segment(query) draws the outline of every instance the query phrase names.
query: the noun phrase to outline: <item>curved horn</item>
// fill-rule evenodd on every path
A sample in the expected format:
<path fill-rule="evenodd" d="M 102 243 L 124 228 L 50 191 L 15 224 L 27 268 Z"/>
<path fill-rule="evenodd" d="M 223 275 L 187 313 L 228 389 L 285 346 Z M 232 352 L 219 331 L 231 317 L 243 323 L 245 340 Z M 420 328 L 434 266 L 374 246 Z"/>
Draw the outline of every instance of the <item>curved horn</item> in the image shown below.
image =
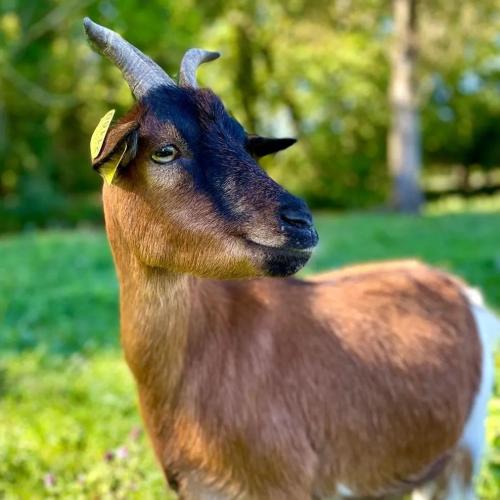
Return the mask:
<path fill-rule="evenodd" d="M 196 71 L 199 65 L 217 59 L 221 53 L 208 51 L 201 49 L 194 48 L 188 50 L 185 54 L 181 62 L 179 77 L 180 86 L 197 88 L 198 86 L 196 80 Z"/>
<path fill-rule="evenodd" d="M 86 34 L 93 47 L 119 68 L 136 99 L 141 99 L 150 89 L 163 85 L 177 85 L 162 68 L 115 32 L 93 22 L 90 18 L 86 17 L 83 22 Z"/>

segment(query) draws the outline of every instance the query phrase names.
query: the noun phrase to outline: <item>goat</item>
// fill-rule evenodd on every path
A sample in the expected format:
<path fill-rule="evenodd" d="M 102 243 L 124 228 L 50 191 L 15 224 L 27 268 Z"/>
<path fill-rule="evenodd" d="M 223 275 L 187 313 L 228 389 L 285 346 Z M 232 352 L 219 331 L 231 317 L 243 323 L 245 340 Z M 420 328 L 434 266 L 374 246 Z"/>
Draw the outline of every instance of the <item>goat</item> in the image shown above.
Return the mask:
<path fill-rule="evenodd" d="M 103 188 L 105 223 L 120 285 L 121 339 L 126 360 L 136 380 L 142 416 L 159 462 L 171 487 L 184 499 L 305 500 L 335 498 L 398 498 L 411 491 L 418 498 L 470 498 L 482 451 L 486 407 L 492 384 L 492 330 L 499 327 L 496 318 L 474 299 L 465 282 L 414 260 L 352 267 L 302 281 L 289 277 L 307 263 L 318 239 L 307 205 L 275 182 L 257 165 L 260 157 L 289 147 L 295 140 L 265 138 L 246 132 L 211 90 L 197 87 L 195 72 L 199 64 L 216 58 L 219 54 L 198 49 L 188 50 L 181 63 L 179 85 L 156 64 L 116 33 L 85 18 L 84 26 L 91 43 L 120 69 L 138 103 L 108 131 L 100 129 L 100 141 L 93 148 L 93 167 L 106 178 Z"/>

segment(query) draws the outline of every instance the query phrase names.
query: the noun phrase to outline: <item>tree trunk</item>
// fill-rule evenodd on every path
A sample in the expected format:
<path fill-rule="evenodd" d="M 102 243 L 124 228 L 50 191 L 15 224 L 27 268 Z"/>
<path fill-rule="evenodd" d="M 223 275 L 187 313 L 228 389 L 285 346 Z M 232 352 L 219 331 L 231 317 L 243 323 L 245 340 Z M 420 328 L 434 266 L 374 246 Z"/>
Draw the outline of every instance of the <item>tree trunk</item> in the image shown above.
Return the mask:
<path fill-rule="evenodd" d="M 416 98 L 415 71 L 417 55 L 417 0 L 393 0 L 394 34 L 390 91 L 390 101 L 392 120 L 388 138 L 388 161 L 393 183 L 391 204 L 395 209 L 403 212 L 414 213 L 418 212 L 423 202 L 423 197 L 419 182 L 421 167 L 421 144 L 419 114 Z"/>

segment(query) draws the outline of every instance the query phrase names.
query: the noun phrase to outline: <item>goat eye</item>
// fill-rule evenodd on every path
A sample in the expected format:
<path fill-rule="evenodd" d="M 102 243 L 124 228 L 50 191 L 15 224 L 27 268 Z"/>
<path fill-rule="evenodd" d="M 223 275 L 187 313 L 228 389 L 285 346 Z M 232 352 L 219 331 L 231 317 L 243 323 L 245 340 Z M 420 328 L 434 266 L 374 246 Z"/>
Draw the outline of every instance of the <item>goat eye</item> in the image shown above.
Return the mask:
<path fill-rule="evenodd" d="M 177 158 L 179 152 L 178 152 L 177 148 L 173 145 L 166 145 L 152 154 L 151 159 L 157 163 L 163 164 L 172 162 L 173 160 Z"/>

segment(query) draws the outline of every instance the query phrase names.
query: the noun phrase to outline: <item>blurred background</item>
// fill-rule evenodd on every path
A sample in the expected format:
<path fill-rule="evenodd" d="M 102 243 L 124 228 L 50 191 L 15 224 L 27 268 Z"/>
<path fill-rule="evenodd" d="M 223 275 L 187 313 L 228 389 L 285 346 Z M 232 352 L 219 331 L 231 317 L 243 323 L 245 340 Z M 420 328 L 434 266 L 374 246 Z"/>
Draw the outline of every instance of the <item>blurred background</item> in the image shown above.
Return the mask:
<path fill-rule="evenodd" d="M 293 192 L 306 198 L 315 213 L 322 243 L 304 274 L 353 262 L 414 255 L 456 273 L 484 290 L 488 302 L 500 312 L 500 8 L 497 0 L 394 0 L 390 3 L 373 0 L 230 0 L 208 1 L 0 0 L 0 498 L 155 498 L 165 493 L 163 482 L 140 426 L 133 384 L 121 358 L 118 337 L 117 284 L 102 225 L 100 194 L 101 179 L 90 169 L 89 138 L 102 114 L 115 107 L 119 116 L 132 105 L 133 99 L 117 68 L 90 50 L 83 33 L 82 18 L 86 15 L 120 33 L 175 76 L 185 49 L 195 46 L 222 51 L 223 58 L 199 69 L 199 83 L 212 88 L 249 131 L 266 135 L 299 137 L 297 146 L 263 162 L 270 174 Z M 481 498 L 500 499 L 500 398 L 492 402 L 487 432 L 491 450 L 479 482 Z"/>

